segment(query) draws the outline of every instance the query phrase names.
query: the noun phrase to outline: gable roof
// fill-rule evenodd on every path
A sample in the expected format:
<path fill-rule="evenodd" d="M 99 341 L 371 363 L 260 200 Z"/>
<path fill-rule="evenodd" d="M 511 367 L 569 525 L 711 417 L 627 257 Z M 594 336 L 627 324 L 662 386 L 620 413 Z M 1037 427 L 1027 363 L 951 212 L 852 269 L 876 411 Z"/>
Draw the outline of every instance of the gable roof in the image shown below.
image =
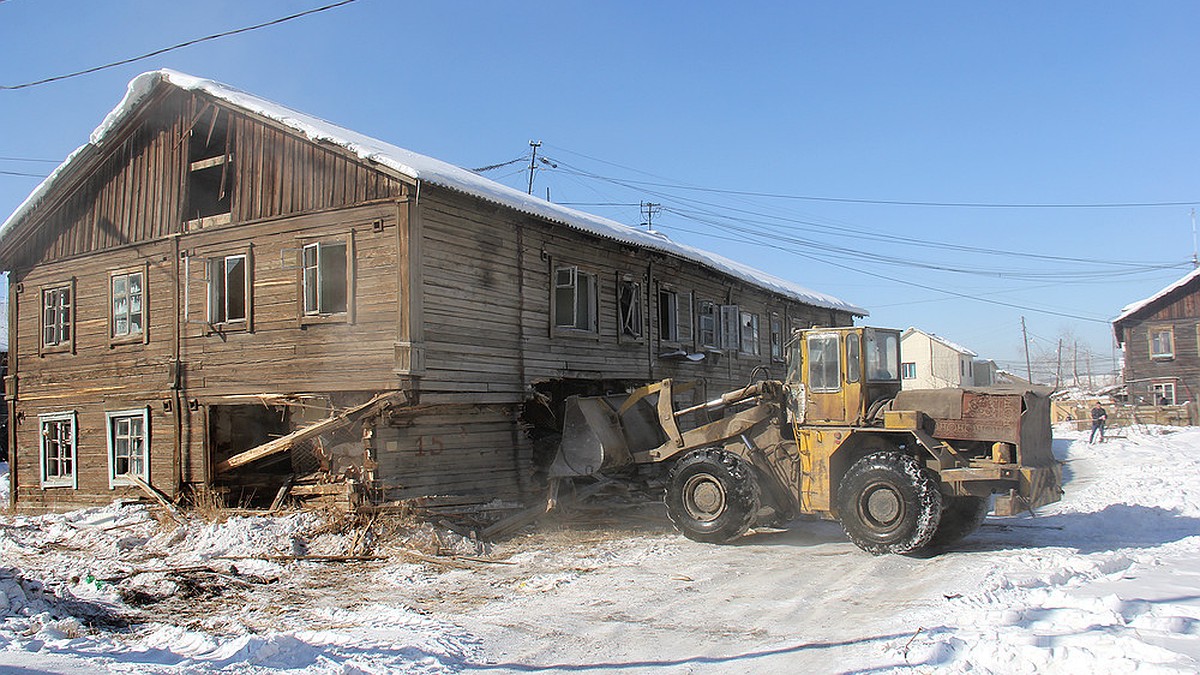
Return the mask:
<path fill-rule="evenodd" d="M 32 192 L 26 199 L 0 226 L 0 239 L 4 238 L 16 222 L 30 214 L 77 158 L 88 150 L 98 148 L 159 85 L 169 85 L 185 91 L 203 92 L 235 108 L 279 123 L 310 139 L 340 146 L 363 160 L 410 178 L 453 190 L 603 238 L 683 258 L 762 288 L 809 305 L 865 316 L 869 314 L 865 309 L 714 253 L 672 240 L 662 233 L 643 230 L 537 198 L 491 180 L 465 169 L 364 135 L 215 81 L 192 76 L 168 69 L 142 73 L 131 81 L 124 98 L 92 133 L 89 142 L 75 151 Z"/>
<path fill-rule="evenodd" d="M 911 334 L 918 333 L 925 336 L 931 340 L 963 355 L 969 356 L 974 358 L 978 356 L 975 352 L 967 348 L 935 334 L 924 331 L 915 327 L 910 327 L 901 335 L 901 341 Z"/>
<path fill-rule="evenodd" d="M 1198 267 L 1150 297 L 1129 304 L 1122 308 L 1121 314 L 1112 321 L 1113 328 L 1118 344 L 1124 344 L 1124 326 L 1127 322 L 1137 319 L 1142 315 L 1147 313 L 1161 301 L 1181 294 L 1190 290 L 1196 290 L 1200 285 L 1192 283 L 1200 278 L 1200 269 Z"/>

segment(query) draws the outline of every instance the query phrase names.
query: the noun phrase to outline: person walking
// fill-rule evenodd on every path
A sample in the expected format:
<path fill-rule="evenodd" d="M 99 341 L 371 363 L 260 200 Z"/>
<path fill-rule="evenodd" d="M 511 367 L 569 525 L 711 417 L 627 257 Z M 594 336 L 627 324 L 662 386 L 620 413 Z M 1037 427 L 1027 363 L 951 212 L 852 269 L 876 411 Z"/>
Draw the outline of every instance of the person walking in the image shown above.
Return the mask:
<path fill-rule="evenodd" d="M 1107 411 L 1101 406 L 1100 402 L 1096 402 L 1095 406 L 1091 410 L 1092 426 L 1089 444 L 1094 444 L 1098 431 L 1101 443 L 1104 439 L 1105 427 L 1107 419 Z"/>

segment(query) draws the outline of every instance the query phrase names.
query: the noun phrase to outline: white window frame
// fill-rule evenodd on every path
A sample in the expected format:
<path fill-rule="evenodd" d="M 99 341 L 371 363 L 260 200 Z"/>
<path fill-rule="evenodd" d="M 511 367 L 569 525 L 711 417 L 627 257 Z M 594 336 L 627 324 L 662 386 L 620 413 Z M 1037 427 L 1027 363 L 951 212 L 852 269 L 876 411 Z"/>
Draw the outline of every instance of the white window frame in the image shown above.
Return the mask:
<path fill-rule="evenodd" d="M 1170 360 L 1174 359 L 1175 355 L 1173 328 L 1169 326 L 1165 327 L 1157 327 L 1151 328 L 1148 332 L 1150 358 L 1156 360 Z M 1158 336 L 1166 336 L 1166 345 L 1161 344 Z"/>
<path fill-rule="evenodd" d="M 554 328 L 559 331 L 598 334 L 598 278 L 596 274 L 585 271 L 574 265 L 559 265 L 554 268 L 553 290 L 551 300 L 551 307 L 554 314 L 553 320 Z M 571 310 L 569 316 L 562 316 L 559 310 L 560 298 L 569 301 Z M 581 298 L 580 290 L 581 286 L 587 289 Z"/>
<path fill-rule="evenodd" d="M 45 488 L 78 488 L 78 453 L 77 418 L 74 410 L 69 412 L 51 413 L 39 415 L 39 441 L 40 487 Z M 52 477 L 48 475 L 49 465 L 49 447 L 51 440 L 46 426 L 53 425 L 57 427 L 63 422 L 67 423 L 66 427 L 69 435 L 69 449 L 66 454 L 71 468 L 69 473 L 57 475 Z"/>
<path fill-rule="evenodd" d="M 146 274 L 144 269 L 117 272 L 110 275 L 110 338 L 116 341 L 143 340 L 147 332 L 147 299 Z M 136 277 L 139 281 L 139 289 L 136 294 L 132 292 L 132 280 Z M 125 289 L 123 293 L 118 293 L 117 286 L 119 280 L 123 280 Z M 118 328 L 123 318 L 126 327 L 123 332 Z M 133 327 L 133 317 L 137 317 L 138 326 L 135 331 Z M 124 300 L 123 308 L 118 308 L 118 303 Z M 136 303 L 137 309 L 133 309 Z"/>
<path fill-rule="evenodd" d="M 318 317 L 341 316 L 349 313 L 352 301 L 351 295 L 352 289 L 350 278 L 353 262 L 352 258 L 353 248 L 347 240 L 330 240 L 308 243 L 301 248 L 301 306 L 303 315 L 307 317 Z M 335 273 L 330 272 L 327 251 L 339 248 L 343 251 L 344 269 L 340 279 L 343 301 L 341 308 L 330 306 L 325 294 L 326 284 L 338 278 Z M 333 273 L 333 279 L 328 278 Z"/>
<path fill-rule="evenodd" d="M 901 376 L 901 380 L 913 380 L 917 379 L 917 366 L 916 362 L 903 362 L 900 364 Z"/>
<path fill-rule="evenodd" d="M 209 287 L 207 312 L 208 322 L 213 325 L 243 324 L 248 322 L 251 311 L 251 256 L 247 253 L 237 253 L 211 259 L 209 267 Z M 241 316 L 231 317 L 230 312 L 229 274 L 231 270 L 231 263 L 240 259 L 242 268 L 242 307 Z"/>
<path fill-rule="evenodd" d="M 1151 385 L 1151 391 L 1153 398 L 1153 405 L 1159 405 L 1160 398 L 1167 400 L 1163 405 L 1176 405 L 1177 401 L 1176 394 L 1176 385 L 1174 381 L 1164 381 L 1162 382 L 1153 382 Z"/>
<path fill-rule="evenodd" d="M 759 318 L 758 314 L 753 312 L 739 311 L 739 351 L 743 354 L 756 356 L 760 354 L 760 341 Z"/>
<path fill-rule="evenodd" d="M 109 485 L 110 489 L 120 486 L 132 485 L 132 481 L 127 476 L 135 475 L 149 484 L 150 464 L 150 419 L 148 407 L 106 412 L 106 437 L 107 441 Z M 117 432 L 122 421 L 140 419 L 141 427 L 141 472 L 135 472 L 117 473 L 117 459 L 118 443 Z M 130 439 L 139 438 L 131 435 Z"/>

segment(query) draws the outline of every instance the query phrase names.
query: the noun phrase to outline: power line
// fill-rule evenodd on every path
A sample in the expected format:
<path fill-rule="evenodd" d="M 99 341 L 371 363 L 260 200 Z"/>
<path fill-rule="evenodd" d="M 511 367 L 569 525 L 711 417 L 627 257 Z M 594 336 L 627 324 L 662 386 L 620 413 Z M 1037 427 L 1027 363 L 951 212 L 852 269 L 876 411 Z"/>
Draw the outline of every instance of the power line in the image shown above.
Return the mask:
<path fill-rule="evenodd" d="M 47 176 L 43 174 L 39 174 L 23 172 L 0 170 L 0 175 L 40 178 L 43 179 L 47 177 Z"/>
<path fill-rule="evenodd" d="M 276 25 L 309 15 L 337 8 L 358 1 L 356 0 L 341 0 L 334 3 L 266 22 L 250 26 L 222 32 L 194 39 L 137 56 L 66 74 L 15 85 L 0 85 L 0 90 L 14 90 L 32 87 L 76 77 L 151 58 L 172 51 L 200 43 Z"/>
<path fill-rule="evenodd" d="M 45 159 L 37 158 L 12 157 L 4 156 L 0 156 L 0 161 L 26 162 L 35 163 L 52 163 L 56 164 L 60 163 L 60 160 Z M 1 3 L 5 0 L 0 0 Z"/>

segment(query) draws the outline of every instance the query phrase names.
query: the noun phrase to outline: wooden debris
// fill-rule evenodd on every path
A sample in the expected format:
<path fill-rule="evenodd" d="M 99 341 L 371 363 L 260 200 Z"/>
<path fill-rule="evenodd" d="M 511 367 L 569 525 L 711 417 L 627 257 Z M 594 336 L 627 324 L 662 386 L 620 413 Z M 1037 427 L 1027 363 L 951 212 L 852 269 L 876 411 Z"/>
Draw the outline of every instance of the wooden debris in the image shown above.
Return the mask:
<path fill-rule="evenodd" d="M 293 487 L 295 476 L 291 475 L 279 490 L 276 495 L 269 509 L 270 512 L 274 512 L 281 509 L 288 495 Z"/>
<path fill-rule="evenodd" d="M 165 508 L 170 516 L 178 523 L 183 523 L 185 519 L 182 513 L 178 508 L 166 495 L 143 480 L 138 476 L 130 474 L 127 478 L 135 485 Z"/>

